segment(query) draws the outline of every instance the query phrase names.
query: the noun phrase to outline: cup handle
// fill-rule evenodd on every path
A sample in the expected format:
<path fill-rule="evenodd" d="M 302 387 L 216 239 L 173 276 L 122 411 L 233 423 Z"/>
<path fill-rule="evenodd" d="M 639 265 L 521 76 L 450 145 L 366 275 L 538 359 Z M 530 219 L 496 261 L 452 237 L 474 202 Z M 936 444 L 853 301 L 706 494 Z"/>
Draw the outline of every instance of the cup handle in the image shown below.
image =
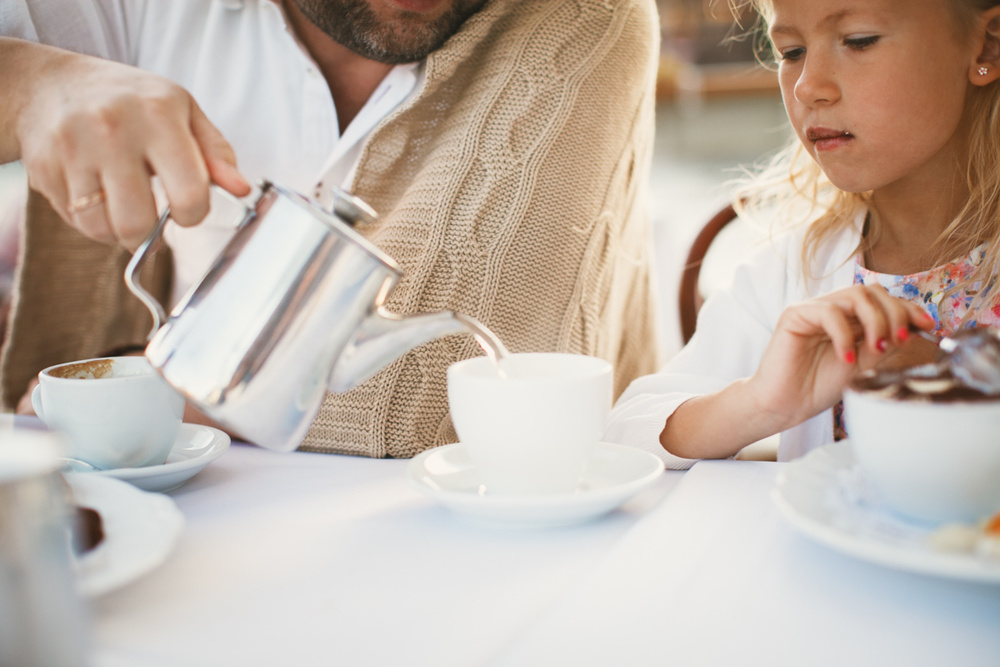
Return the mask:
<path fill-rule="evenodd" d="M 44 422 L 45 420 L 42 404 L 41 391 L 41 385 L 37 384 L 33 389 L 31 395 L 31 403 L 36 415 Z"/>

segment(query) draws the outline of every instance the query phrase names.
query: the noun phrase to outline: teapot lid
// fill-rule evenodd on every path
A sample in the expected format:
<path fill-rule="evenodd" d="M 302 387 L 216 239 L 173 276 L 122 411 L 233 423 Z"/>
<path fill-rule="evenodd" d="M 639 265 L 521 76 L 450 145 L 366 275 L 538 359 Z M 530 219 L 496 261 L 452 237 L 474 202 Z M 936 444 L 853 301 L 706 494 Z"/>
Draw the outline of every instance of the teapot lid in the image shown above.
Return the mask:
<path fill-rule="evenodd" d="M 359 223 L 373 223 L 379 218 L 372 207 L 358 197 L 339 188 L 331 187 L 330 191 L 334 197 L 329 211 L 315 201 L 285 187 L 263 178 L 259 184 L 261 196 L 270 190 L 302 207 L 309 209 L 311 213 L 331 226 L 339 234 L 360 246 L 394 273 L 402 276 L 402 271 L 397 262 L 360 233 L 353 228 Z"/>
<path fill-rule="evenodd" d="M 332 212 L 348 224 L 353 226 L 359 223 L 368 224 L 375 222 L 377 218 L 376 212 L 365 202 L 359 198 L 337 187 L 332 187 L 333 203 L 331 208 Z"/>

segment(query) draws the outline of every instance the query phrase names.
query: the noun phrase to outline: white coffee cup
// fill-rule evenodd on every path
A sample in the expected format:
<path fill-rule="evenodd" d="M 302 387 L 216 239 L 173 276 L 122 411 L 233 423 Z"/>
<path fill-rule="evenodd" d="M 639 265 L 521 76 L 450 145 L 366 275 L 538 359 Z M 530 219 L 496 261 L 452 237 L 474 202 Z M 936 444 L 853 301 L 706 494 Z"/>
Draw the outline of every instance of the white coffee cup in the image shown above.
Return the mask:
<path fill-rule="evenodd" d="M 845 419 L 850 441 L 862 473 L 880 493 L 891 508 L 903 516 L 926 523 L 959 522 L 974 522 L 1000 510 L 1000 400 L 956 401 L 939 402 L 883 397 L 876 392 L 847 389 L 844 394 Z"/>
<path fill-rule="evenodd" d="M 47 368 L 39 373 L 39 383 L 33 391 L 31 399 L 35 412 L 50 429 L 63 432 L 70 438 L 71 456 L 102 469 L 142 467 L 164 463 L 175 442 L 183 418 L 184 400 L 154 370 L 144 357 L 114 357 L 61 364 Z"/>
<path fill-rule="evenodd" d="M 613 372 L 611 364 L 600 358 L 560 353 L 511 354 L 501 362 L 502 377 L 489 358 L 477 357 L 453 364 L 447 371 L 449 404 L 457 434 L 479 472 L 487 493 L 513 495 L 567 493 L 576 489 L 595 450 L 612 402 Z"/>

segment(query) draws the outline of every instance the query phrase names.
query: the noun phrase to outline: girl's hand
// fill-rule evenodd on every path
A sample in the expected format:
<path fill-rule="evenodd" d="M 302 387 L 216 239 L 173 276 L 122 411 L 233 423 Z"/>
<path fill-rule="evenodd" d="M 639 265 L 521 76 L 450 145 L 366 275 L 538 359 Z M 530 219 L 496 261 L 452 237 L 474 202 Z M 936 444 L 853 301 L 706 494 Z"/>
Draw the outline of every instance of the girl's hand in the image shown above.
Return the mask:
<path fill-rule="evenodd" d="M 747 388 L 756 401 L 760 416 L 771 422 L 774 434 L 797 424 L 833 406 L 841 397 L 842 391 L 856 372 L 874 365 L 889 348 L 908 340 L 910 327 L 927 330 L 933 328 L 934 322 L 918 305 L 890 296 L 882 286 L 859 286 L 844 289 L 788 307 L 782 314 L 756 373 L 749 379 Z"/>

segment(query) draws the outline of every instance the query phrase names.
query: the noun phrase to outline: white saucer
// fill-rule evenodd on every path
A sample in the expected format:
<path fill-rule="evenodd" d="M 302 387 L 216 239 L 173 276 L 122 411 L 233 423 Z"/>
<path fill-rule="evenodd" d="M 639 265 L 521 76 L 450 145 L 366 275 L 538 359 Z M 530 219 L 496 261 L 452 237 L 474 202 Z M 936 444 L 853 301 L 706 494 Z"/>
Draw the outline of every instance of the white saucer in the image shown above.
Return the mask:
<path fill-rule="evenodd" d="M 617 444 L 600 443 L 578 489 L 571 493 L 536 496 L 493 496 L 480 491 L 481 482 L 464 446 L 458 443 L 439 447 L 423 452 L 412 460 L 407 469 L 407 475 L 419 490 L 456 512 L 479 521 L 497 525 L 540 528 L 568 525 L 585 521 L 609 512 L 654 482 L 665 470 L 662 461 L 650 453 Z"/>
<path fill-rule="evenodd" d="M 784 516 L 797 531 L 832 548 L 855 557 L 897 569 L 950 578 L 987 583 L 1000 583 L 1000 559 L 934 549 L 926 543 L 932 529 L 900 518 L 889 510 L 869 487 L 857 468 L 853 451 L 848 440 L 824 446 L 787 465 L 778 478 L 772 497 Z"/>
<path fill-rule="evenodd" d="M 100 517 L 103 537 L 97 546 L 74 560 L 78 591 L 85 597 L 100 596 L 131 582 L 162 564 L 173 550 L 180 536 L 184 521 L 183 516 L 172 499 L 163 494 L 144 492 L 125 482 L 91 473 L 67 473 L 65 477 L 72 490 L 75 505 L 95 510 Z"/>
<path fill-rule="evenodd" d="M 178 488 L 224 453 L 231 446 L 230 438 L 226 433 L 211 427 L 194 424 L 182 424 L 174 445 L 164 464 L 134 468 L 123 468 L 89 472 L 81 472 L 76 474 L 103 476 L 123 480 L 145 491 L 169 492 Z"/>

